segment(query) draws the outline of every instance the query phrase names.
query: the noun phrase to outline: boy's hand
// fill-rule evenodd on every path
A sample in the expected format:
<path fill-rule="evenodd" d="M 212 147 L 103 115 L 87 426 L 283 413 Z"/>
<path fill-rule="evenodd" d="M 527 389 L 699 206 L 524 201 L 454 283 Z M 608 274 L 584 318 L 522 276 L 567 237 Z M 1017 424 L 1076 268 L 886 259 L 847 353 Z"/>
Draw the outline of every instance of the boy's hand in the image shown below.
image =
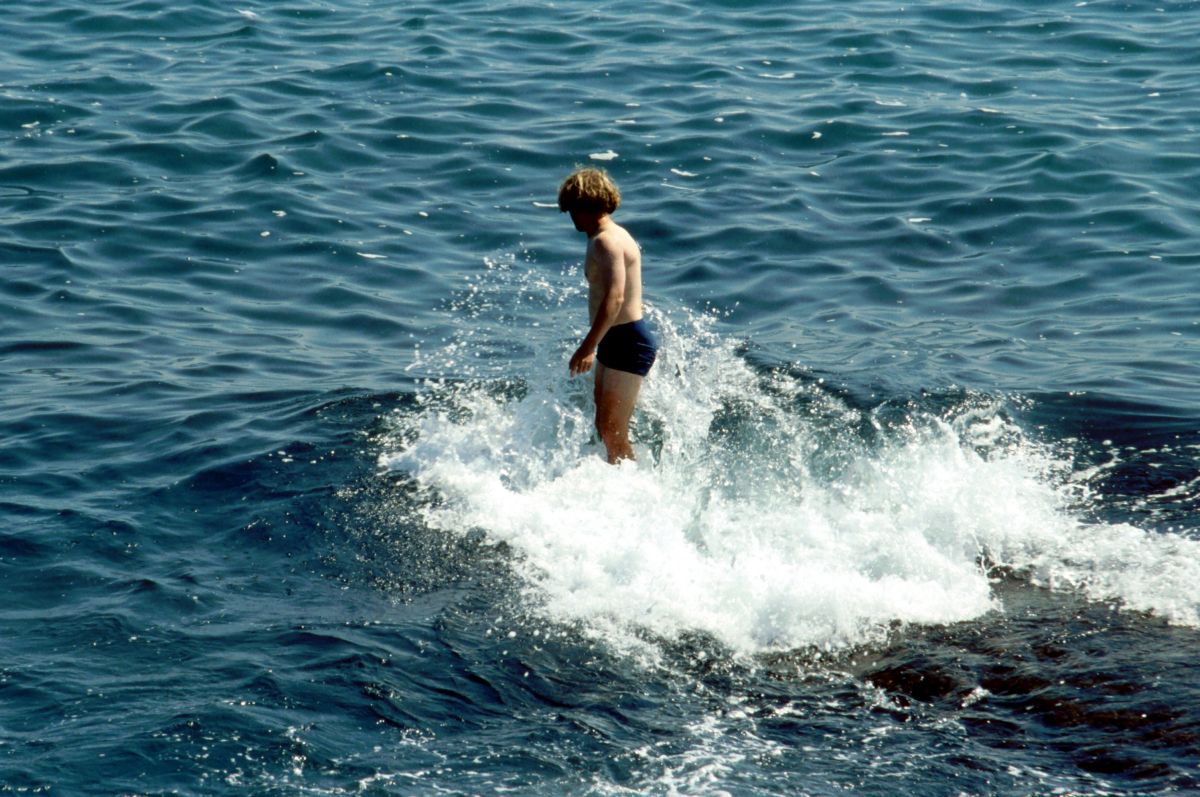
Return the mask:
<path fill-rule="evenodd" d="M 588 351 L 581 347 L 572 356 L 569 363 L 569 372 L 572 377 L 590 371 L 593 366 L 595 357 L 594 351 Z"/>

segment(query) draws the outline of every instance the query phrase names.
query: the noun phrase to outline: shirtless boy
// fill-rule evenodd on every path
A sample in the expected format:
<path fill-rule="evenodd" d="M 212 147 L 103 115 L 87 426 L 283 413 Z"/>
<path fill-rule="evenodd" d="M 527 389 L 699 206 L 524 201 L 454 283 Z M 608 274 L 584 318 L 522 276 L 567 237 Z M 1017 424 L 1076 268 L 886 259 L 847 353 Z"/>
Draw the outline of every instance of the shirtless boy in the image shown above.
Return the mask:
<path fill-rule="evenodd" d="M 557 201 L 560 211 L 569 213 L 576 229 L 588 237 L 584 272 L 588 283 L 590 329 L 568 364 L 571 377 L 594 369 L 595 426 L 606 448 L 608 463 L 635 458 L 629 439 L 628 427 L 642 382 L 655 360 L 657 343 L 643 319 L 640 249 L 630 233 L 612 220 L 611 215 L 620 205 L 620 193 L 604 170 L 584 167 L 571 174 L 561 185 Z"/>

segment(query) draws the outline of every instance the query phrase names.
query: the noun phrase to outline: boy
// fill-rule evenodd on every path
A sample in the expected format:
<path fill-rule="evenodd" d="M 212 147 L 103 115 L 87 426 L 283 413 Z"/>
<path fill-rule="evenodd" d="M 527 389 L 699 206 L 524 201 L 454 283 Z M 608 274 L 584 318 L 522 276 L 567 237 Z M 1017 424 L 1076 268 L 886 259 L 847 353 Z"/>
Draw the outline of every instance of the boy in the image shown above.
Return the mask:
<path fill-rule="evenodd" d="M 569 213 L 575 228 L 588 236 L 584 275 L 588 281 L 590 329 L 569 362 L 569 371 L 572 377 L 592 369 L 595 360 L 594 392 L 596 429 L 605 445 L 609 464 L 635 459 L 628 435 L 628 426 L 643 379 L 655 360 L 657 343 L 643 319 L 640 249 L 630 233 L 612 220 L 611 215 L 620 205 L 620 191 L 602 169 L 580 168 L 566 178 L 559 189 L 558 204 L 560 211 Z"/>

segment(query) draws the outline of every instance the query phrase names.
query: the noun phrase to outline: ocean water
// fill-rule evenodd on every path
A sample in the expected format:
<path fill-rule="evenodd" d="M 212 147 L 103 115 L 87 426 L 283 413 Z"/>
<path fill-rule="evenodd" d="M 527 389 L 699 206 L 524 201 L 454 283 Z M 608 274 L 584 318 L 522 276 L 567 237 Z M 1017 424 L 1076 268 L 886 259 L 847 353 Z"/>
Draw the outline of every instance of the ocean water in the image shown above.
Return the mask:
<path fill-rule="evenodd" d="M 636 3 L 332 0 L 4 0 L 0 19 L 0 795 L 1095 795 L 1200 794 L 1200 50 L 1200 3 L 1083 2 L 796 3 L 767 0 Z M 581 237 L 554 206 L 557 183 L 577 163 L 607 167 L 625 193 L 617 217 L 643 245 L 648 312 L 664 345 L 632 423 L 639 461 L 609 468 L 591 434 L 590 382 L 567 377 L 566 361 L 587 327 Z"/>

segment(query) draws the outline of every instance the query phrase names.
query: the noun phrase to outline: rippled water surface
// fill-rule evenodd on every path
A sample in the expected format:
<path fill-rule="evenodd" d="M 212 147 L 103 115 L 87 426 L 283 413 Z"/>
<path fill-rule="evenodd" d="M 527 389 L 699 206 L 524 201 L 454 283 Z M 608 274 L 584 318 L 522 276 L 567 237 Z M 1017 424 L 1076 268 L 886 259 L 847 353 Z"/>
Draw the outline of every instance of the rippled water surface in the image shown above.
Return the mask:
<path fill-rule="evenodd" d="M 1200 790 L 1200 243 L 1199 3 L 1066 3 L 496 2 L 6 0 L 0 21 L 0 793 L 111 794 L 967 795 L 1188 794 Z M 607 167 L 625 195 L 618 217 L 642 243 L 649 314 L 665 344 L 632 423 L 639 462 L 610 469 L 591 436 L 590 386 L 567 378 L 566 361 L 586 329 L 581 238 L 554 205 L 557 183 L 577 163 Z"/>

